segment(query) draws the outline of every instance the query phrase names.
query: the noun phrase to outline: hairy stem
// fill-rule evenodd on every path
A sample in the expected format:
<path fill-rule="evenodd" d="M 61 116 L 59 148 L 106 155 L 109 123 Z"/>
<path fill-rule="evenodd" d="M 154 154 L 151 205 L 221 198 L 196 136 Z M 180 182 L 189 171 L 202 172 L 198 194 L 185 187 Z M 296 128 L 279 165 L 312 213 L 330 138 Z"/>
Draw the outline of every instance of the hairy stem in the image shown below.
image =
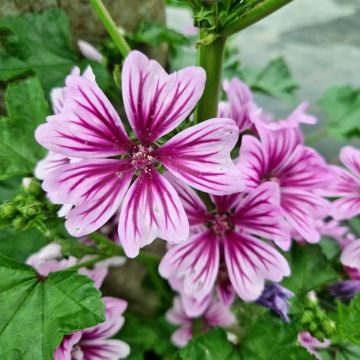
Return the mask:
<path fill-rule="evenodd" d="M 93 9 L 96 13 L 106 29 L 118 49 L 125 58 L 131 50 L 125 39 L 121 34 L 111 16 L 104 5 L 101 0 L 90 0 Z"/>
<path fill-rule="evenodd" d="M 198 123 L 205 120 L 213 118 L 217 116 L 219 97 L 220 97 L 222 70 L 224 49 L 225 47 L 225 38 L 219 37 L 211 43 L 207 45 L 199 45 L 197 64 L 205 69 L 207 77 L 204 92 L 197 106 L 195 114 L 195 122 Z M 200 40 L 201 42 L 201 35 Z"/>
<path fill-rule="evenodd" d="M 259 21 L 292 1 L 293 0 L 258 0 L 254 2 L 254 6 L 247 11 L 243 14 L 239 15 L 234 21 L 224 26 L 220 33 L 224 37 L 228 37 L 238 32 Z"/>

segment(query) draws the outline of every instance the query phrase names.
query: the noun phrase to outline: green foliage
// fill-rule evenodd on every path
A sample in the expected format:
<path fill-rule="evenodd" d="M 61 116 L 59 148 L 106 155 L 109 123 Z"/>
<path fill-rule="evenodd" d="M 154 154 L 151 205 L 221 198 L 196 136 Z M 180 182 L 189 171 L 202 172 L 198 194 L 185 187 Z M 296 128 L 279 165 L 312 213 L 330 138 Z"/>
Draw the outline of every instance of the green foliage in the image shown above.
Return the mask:
<path fill-rule="evenodd" d="M 360 321 L 360 294 L 358 294 L 348 305 L 338 302 L 337 320 L 336 318 L 338 333 L 337 335 L 344 339 L 348 340 L 353 343 L 360 345 L 360 329 L 359 325 Z"/>
<path fill-rule="evenodd" d="M 51 88 L 59 86 L 63 83 L 64 79 L 76 62 L 77 56 L 71 48 L 70 43 L 69 20 L 65 12 L 59 9 L 51 9 L 39 14 L 26 14 L 23 16 L 11 16 L 0 19 L 0 29 L 4 30 L 8 30 L 9 34 L 2 38 L 4 50 L 0 54 L 1 71 L 0 72 L 0 80 L 5 81 L 29 73 L 35 73 L 39 78 L 46 92 L 50 91 Z"/>
<path fill-rule="evenodd" d="M 318 100 L 318 104 L 328 117 L 328 129 L 329 134 L 337 138 L 343 138 L 360 137 L 360 124 L 359 120 L 360 116 L 360 89 L 355 89 L 349 86 L 342 86 L 340 87 L 333 87 L 327 90 L 323 96 Z"/>
<path fill-rule="evenodd" d="M 39 277 L 35 270 L 28 266 L 0 256 L 0 301 L 1 305 L 0 320 L 0 359 L 6 359 L 49 360 L 53 358 L 53 352 L 59 345 L 64 334 L 96 325 L 104 320 L 104 305 L 101 300 L 100 291 L 93 287 L 93 282 L 88 278 L 78 274 L 74 271 L 67 270 L 51 273 L 45 278 Z"/>
<path fill-rule="evenodd" d="M 291 270 L 291 276 L 283 280 L 282 285 L 291 290 L 300 296 L 304 296 L 309 291 L 331 282 L 337 280 L 338 275 L 328 262 L 318 245 L 298 245 L 294 243 L 290 252 L 285 255 L 288 259 Z"/>
<path fill-rule="evenodd" d="M 276 317 L 269 314 L 265 314 L 257 320 L 253 326 L 249 330 L 241 343 L 240 350 L 241 359 L 252 360 L 267 360 L 271 359 L 282 360 L 310 360 L 314 359 L 306 350 L 298 345 L 297 340 L 298 330 L 292 325 L 284 322 Z"/>
<path fill-rule="evenodd" d="M 153 47 L 159 47 L 162 43 L 166 43 L 170 45 L 171 49 L 176 49 L 176 47 L 190 45 L 191 41 L 188 37 L 172 29 L 160 24 L 149 21 L 143 21 L 140 25 L 136 33 L 130 35 L 130 39 L 136 43 L 140 43 L 147 44 Z"/>
<path fill-rule="evenodd" d="M 155 354 L 162 358 L 175 352 L 176 350 L 170 341 L 171 334 L 174 330 L 174 327 L 161 317 L 157 317 L 154 319 L 147 319 L 142 316 L 140 317 L 135 314 L 127 313 L 126 316 L 126 325 L 123 327 L 118 335 L 118 338 L 130 344 L 131 348 L 131 352 L 127 360 L 142 360 L 150 356 Z"/>
<path fill-rule="evenodd" d="M 25 80 L 14 82 L 7 87 L 5 94 L 5 102 L 8 114 L 8 118 L 0 118 L 0 180 L 13 176 L 31 174 L 37 161 L 44 156 L 44 149 L 34 140 L 34 132 L 37 126 L 45 121 L 45 118 L 49 111 L 48 105 L 45 99 L 44 94 L 38 79 L 34 78 L 29 78 Z"/>
<path fill-rule="evenodd" d="M 15 259 L 20 261 L 24 261 L 32 254 L 38 251 L 42 247 L 47 244 L 47 240 L 43 234 L 36 229 L 32 229 L 24 231 L 16 231 L 13 229 L 5 228 L 0 230 L 0 253 L 4 255 Z"/>
<path fill-rule="evenodd" d="M 226 334 L 221 328 L 216 328 L 204 333 L 197 336 L 189 342 L 187 346 L 179 351 L 179 359 L 184 360 L 202 359 L 207 360 L 234 360 L 241 359 L 235 348 L 229 342 L 227 339 Z"/>
<path fill-rule="evenodd" d="M 319 244 L 320 247 L 327 260 L 332 261 L 336 261 L 339 257 L 341 250 L 340 246 L 336 240 L 330 237 L 323 236 Z"/>
<path fill-rule="evenodd" d="M 284 59 L 280 57 L 269 62 L 264 69 L 261 70 L 252 68 L 244 68 L 239 72 L 239 76 L 254 90 L 286 101 L 293 102 L 295 101 L 295 90 L 297 90 L 298 86 L 297 82 L 293 78 L 289 68 Z"/>
<path fill-rule="evenodd" d="M 356 360 L 360 359 L 360 347 L 354 344 L 348 343 L 339 343 L 341 344 L 336 344 L 336 349 L 334 350 L 335 356 L 335 360 Z"/>

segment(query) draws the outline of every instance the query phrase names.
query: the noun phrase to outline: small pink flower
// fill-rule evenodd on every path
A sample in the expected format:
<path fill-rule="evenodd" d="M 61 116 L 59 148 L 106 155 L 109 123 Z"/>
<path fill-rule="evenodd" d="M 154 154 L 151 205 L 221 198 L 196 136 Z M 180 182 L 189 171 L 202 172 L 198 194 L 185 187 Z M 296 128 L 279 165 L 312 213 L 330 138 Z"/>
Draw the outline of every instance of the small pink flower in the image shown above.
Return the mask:
<path fill-rule="evenodd" d="M 172 176 L 167 173 L 168 178 L 179 193 L 189 218 L 191 227 L 201 227 L 203 231 L 198 231 L 185 243 L 172 247 L 166 254 L 160 264 L 159 270 L 161 275 L 166 278 L 174 276 L 183 278 L 184 284 L 184 294 L 193 297 L 200 301 L 210 294 L 216 282 L 227 285 L 227 294 L 221 294 L 226 298 L 229 294 L 229 282 L 239 297 L 246 301 L 252 301 L 259 297 L 264 287 L 265 280 L 279 281 L 290 274 L 289 266 L 283 256 L 271 244 L 259 238 L 270 239 L 283 248 L 288 248 L 289 234 L 282 221 L 278 201 L 278 185 L 270 183 L 266 183 L 259 186 L 247 195 L 243 193 L 226 196 L 216 196 L 212 197 L 215 209 L 209 212 L 195 192 Z"/>
<path fill-rule="evenodd" d="M 246 187 L 250 189 L 254 189 L 264 182 L 274 182 L 280 187 L 280 204 L 282 212 L 291 232 L 298 232 L 307 242 L 316 243 L 321 239 L 317 226 L 317 221 L 325 217 L 329 210 L 329 203 L 314 191 L 329 185 L 333 180 L 333 176 L 329 168 L 321 156 L 314 150 L 303 145 L 302 135 L 297 127 L 282 128 L 277 130 L 270 130 L 258 122 L 257 127 L 259 138 L 249 135 L 243 135 L 239 157 L 238 166 L 243 175 Z"/>
<path fill-rule="evenodd" d="M 90 328 L 73 333 L 64 337 L 58 349 L 55 350 L 54 356 L 54 360 L 103 360 L 109 360 L 122 359 L 128 356 L 131 351 L 127 343 L 117 339 L 108 339 L 119 331 L 123 325 L 124 321 L 123 313 L 127 306 L 126 302 L 122 300 L 110 297 L 104 297 L 106 313 L 106 320 L 102 323 Z"/>
<path fill-rule="evenodd" d="M 159 237 L 175 243 L 185 241 L 189 235 L 188 219 L 178 195 L 166 178 L 157 169 L 162 165 L 181 180 L 200 190 L 219 195 L 231 193 L 242 189 L 240 173 L 231 160 L 230 152 L 237 142 L 239 132 L 233 120 L 227 119 L 212 119 L 186 129 L 174 136 L 161 146 L 158 139 L 175 129 L 191 112 L 202 94 L 205 81 L 205 73 L 201 68 L 190 67 L 169 76 L 156 61 L 149 60 L 142 54 L 134 50 L 125 60 L 122 73 L 122 92 L 126 113 L 137 140 L 130 140 L 117 113 L 105 95 L 95 83 L 77 75 L 67 76 L 64 92 L 64 106 L 59 114 L 48 117 L 48 121 L 36 130 L 36 140 L 50 150 L 71 157 L 82 158 L 78 162 L 65 165 L 50 174 L 43 183 L 44 189 L 60 202 L 73 204 L 74 208 L 67 214 L 66 228 L 73 236 L 82 236 L 99 229 L 120 207 L 119 237 L 127 256 L 135 257 L 141 248 Z"/>
<path fill-rule="evenodd" d="M 336 176 L 337 180 L 334 185 L 324 193 L 329 196 L 335 196 L 340 198 L 332 202 L 330 214 L 332 216 L 337 220 L 350 219 L 360 214 L 360 150 L 357 149 L 351 146 L 346 146 L 341 149 L 339 159 L 347 169 L 346 170 L 338 166 L 333 166 L 332 168 Z"/>
<path fill-rule="evenodd" d="M 323 360 L 322 356 L 320 354 L 317 350 L 318 349 L 322 349 L 326 348 L 330 346 L 330 340 L 326 339 L 322 342 L 321 342 L 316 338 L 312 336 L 309 332 L 300 332 L 298 336 L 298 341 L 300 345 L 307 349 L 309 353 L 313 354 L 318 360 Z"/>
<path fill-rule="evenodd" d="M 175 297 L 173 303 L 173 307 L 167 312 L 166 317 L 169 322 L 175 325 L 180 325 L 180 328 L 174 332 L 171 339 L 174 344 L 179 347 L 184 347 L 193 336 L 193 324 L 194 318 L 187 315 L 184 310 L 183 305 L 179 297 Z M 205 332 L 209 329 L 217 326 L 228 327 L 232 325 L 236 322 L 236 318 L 229 308 L 220 302 L 212 300 L 208 305 L 204 311 L 201 318 L 201 326 L 200 331 Z"/>

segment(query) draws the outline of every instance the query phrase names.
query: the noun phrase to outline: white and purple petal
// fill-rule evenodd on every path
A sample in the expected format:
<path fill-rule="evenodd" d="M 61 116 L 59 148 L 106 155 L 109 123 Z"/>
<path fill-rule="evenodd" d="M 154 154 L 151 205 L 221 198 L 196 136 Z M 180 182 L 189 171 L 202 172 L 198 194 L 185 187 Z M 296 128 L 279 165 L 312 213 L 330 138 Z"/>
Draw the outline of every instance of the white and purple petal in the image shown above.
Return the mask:
<path fill-rule="evenodd" d="M 138 255 L 140 248 L 151 243 L 154 239 L 158 237 L 173 243 L 179 243 L 188 239 L 189 233 L 189 223 L 184 208 L 176 191 L 166 178 L 159 174 L 155 168 L 151 168 L 147 173 L 142 172 L 131 186 L 124 199 L 119 220 L 119 238 L 127 256 L 134 257 Z"/>
<path fill-rule="evenodd" d="M 285 250 L 288 250 L 290 243 L 290 235 L 287 226 L 284 224 L 280 207 L 280 198 L 279 187 L 276 183 L 267 182 L 262 184 L 238 201 L 235 212 L 232 216 L 232 222 L 247 233 L 273 240 L 280 247 Z"/>
<path fill-rule="evenodd" d="M 125 60 L 122 72 L 122 91 L 124 104 L 126 113 L 131 126 L 139 139 L 144 145 L 149 146 L 159 138 L 177 127 L 191 112 L 202 95 L 206 79 L 205 71 L 199 67 L 189 67 L 175 73 L 169 75 L 165 71 L 156 61 L 150 60 L 144 55 L 137 51 L 132 51 Z"/>
<path fill-rule="evenodd" d="M 341 257 L 340 259 L 343 265 L 350 267 L 354 269 L 360 269 L 360 240 L 356 240 L 354 241 L 353 241 L 344 248 L 342 252 Z"/>
<path fill-rule="evenodd" d="M 244 233 L 229 232 L 224 240 L 224 254 L 230 280 L 238 296 L 245 301 L 252 301 L 257 299 L 263 291 L 265 280 L 277 281 L 281 281 L 283 277 L 290 275 L 290 270 L 287 262 L 281 254 L 271 246 L 263 241 Z"/>
<path fill-rule="evenodd" d="M 127 151 L 131 148 L 132 144 L 127 136 L 123 125 L 116 111 L 100 88 L 98 87 L 96 83 L 78 75 L 69 75 L 66 80 L 66 86 L 63 90 L 63 98 L 64 106 L 59 114 L 48 117 L 48 122 L 39 126 L 36 131 L 35 136 L 38 142 L 46 148 L 53 151 L 72 157 L 86 158 L 103 157 L 118 155 Z"/>
<path fill-rule="evenodd" d="M 73 164 L 65 165 L 57 171 L 51 173 L 46 179 L 43 184 L 43 188 L 50 193 L 57 202 L 74 204 L 75 206 L 66 216 L 66 227 L 70 234 L 74 236 L 82 236 L 90 233 L 96 230 L 106 223 L 119 208 L 122 200 L 129 186 L 133 173 L 132 168 L 127 161 L 112 159 L 100 159 L 96 160 L 83 160 Z"/>
<path fill-rule="evenodd" d="M 207 296 L 212 290 L 215 283 L 219 267 L 219 247 L 218 240 L 210 230 L 192 236 L 187 242 L 173 247 L 166 253 L 161 262 L 159 268 L 160 275 L 166 278 L 170 278 L 175 272 L 178 277 L 184 277 L 184 293 L 188 296 L 192 296 L 199 300 Z"/>
<path fill-rule="evenodd" d="M 157 157 L 174 176 L 196 189 L 217 195 L 223 195 L 241 191 L 243 188 L 243 184 L 240 171 L 236 167 L 231 159 L 230 154 L 238 139 L 239 131 L 232 119 L 211 119 L 186 129 L 173 137 L 156 151 Z"/>

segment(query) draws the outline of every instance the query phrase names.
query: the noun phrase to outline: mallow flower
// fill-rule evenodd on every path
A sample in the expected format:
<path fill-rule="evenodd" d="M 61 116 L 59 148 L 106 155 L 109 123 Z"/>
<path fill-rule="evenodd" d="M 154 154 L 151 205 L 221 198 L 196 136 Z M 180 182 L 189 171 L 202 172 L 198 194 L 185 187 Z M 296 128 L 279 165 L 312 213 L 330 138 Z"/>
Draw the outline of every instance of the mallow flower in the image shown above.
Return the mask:
<path fill-rule="evenodd" d="M 185 346 L 194 334 L 194 322 L 195 318 L 188 315 L 184 310 L 183 305 L 179 297 L 175 297 L 173 303 L 173 307 L 166 313 L 166 317 L 169 322 L 175 325 L 181 326 L 173 333 L 171 339 L 176 346 L 181 347 Z M 232 325 L 236 322 L 236 317 L 231 311 L 229 307 L 220 302 L 213 299 L 210 299 L 203 311 L 201 315 L 199 331 L 204 332 L 211 328 L 218 326 L 223 327 L 228 327 Z"/>
<path fill-rule="evenodd" d="M 86 329 L 64 336 L 60 346 L 54 351 L 54 360 L 68 360 L 72 359 L 81 360 L 108 360 L 121 359 L 125 358 L 129 355 L 130 351 L 129 345 L 122 341 L 117 339 L 108 339 L 119 331 L 123 325 L 125 320 L 122 315 L 128 304 L 123 300 L 111 297 L 104 297 L 106 320 L 102 323 L 90 328 Z"/>
<path fill-rule="evenodd" d="M 283 128 L 296 128 L 302 123 L 311 125 L 316 124 L 317 120 L 314 116 L 307 114 L 308 103 L 304 102 L 300 104 L 284 119 L 275 120 L 271 115 L 263 111 L 254 101 L 250 88 L 243 82 L 236 78 L 232 78 L 231 80 L 225 80 L 223 84 L 223 88 L 227 96 L 228 101 L 222 101 L 219 105 L 219 117 L 229 117 L 234 119 L 239 128 L 240 134 L 249 131 L 256 132 L 255 124 L 260 123 L 270 130 L 277 130 Z"/>
<path fill-rule="evenodd" d="M 329 196 L 340 197 L 332 203 L 330 214 L 333 218 L 337 220 L 350 219 L 360 214 L 360 150 L 357 149 L 351 146 L 346 146 L 341 149 L 339 157 L 341 162 L 347 169 L 337 166 L 331 166 L 336 176 L 336 181 L 330 189 L 325 190 L 324 193 Z"/>
<path fill-rule="evenodd" d="M 265 280 L 280 281 L 291 273 L 286 260 L 267 239 L 271 240 L 283 248 L 287 248 L 289 240 L 289 234 L 282 220 L 278 202 L 279 198 L 278 185 L 269 182 L 262 184 L 249 193 L 239 193 L 226 196 L 212 196 L 213 210 L 209 211 L 200 198 L 193 190 L 168 173 L 168 178 L 179 193 L 188 215 L 193 234 L 187 242 L 171 247 L 160 262 L 159 271 L 163 277 L 170 278 L 175 275 L 184 280 L 183 291 L 187 296 L 191 296 L 200 301 L 210 294 L 217 281 L 229 282 L 239 297 L 246 301 L 251 301 L 257 299 L 263 291 Z"/>
<path fill-rule="evenodd" d="M 156 61 L 150 60 L 138 51 L 132 51 L 126 59 L 122 71 L 122 95 L 127 118 L 136 137 L 129 137 L 121 120 L 114 108 L 96 83 L 78 75 L 68 75 L 63 93 L 63 107 L 60 113 L 49 117 L 46 124 L 41 125 L 36 132 L 36 140 L 49 150 L 74 158 L 80 158 L 77 162 L 64 165 L 45 178 L 43 187 L 56 202 L 75 205 L 67 215 L 66 227 L 71 235 L 79 237 L 95 231 L 110 219 L 120 207 L 119 228 L 119 238 L 128 257 L 136 257 L 140 248 L 150 243 L 157 237 L 173 242 L 183 242 L 189 237 L 189 224 L 184 208 L 175 189 L 159 171 L 162 165 L 180 180 L 202 191 L 218 195 L 233 193 L 243 188 L 240 173 L 231 160 L 230 153 L 238 138 L 239 130 L 232 119 L 211 119 L 183 130 L 165 142 L 163 137 L 172 131 L 190 114 L 203 92 L 205 80 L 205 71 L 197 67 L 190 67 L 168 75 Z"/>
<path fill-rule="evenodd" d="M 243 136 L 237 165 L 243 174 L 246 189 L 255 189 L 264 182 L 274 182 L 280 187 L 280 205 L 282 213 L 291 233 L 297 233 L 308 242 L 315 243 L 321 240 L 317 222 L 325 217 L 328 213 L 330 204 L 320 195 L 316 191 L 329 185 L 334 179 L 332 172 L 321 156 L 314 150 L 304 145 L 301 133 L 298 127 L 287 127 L 271 130 L 259 122 L 256 125 L 259 137 L 248 135 Z"/>

